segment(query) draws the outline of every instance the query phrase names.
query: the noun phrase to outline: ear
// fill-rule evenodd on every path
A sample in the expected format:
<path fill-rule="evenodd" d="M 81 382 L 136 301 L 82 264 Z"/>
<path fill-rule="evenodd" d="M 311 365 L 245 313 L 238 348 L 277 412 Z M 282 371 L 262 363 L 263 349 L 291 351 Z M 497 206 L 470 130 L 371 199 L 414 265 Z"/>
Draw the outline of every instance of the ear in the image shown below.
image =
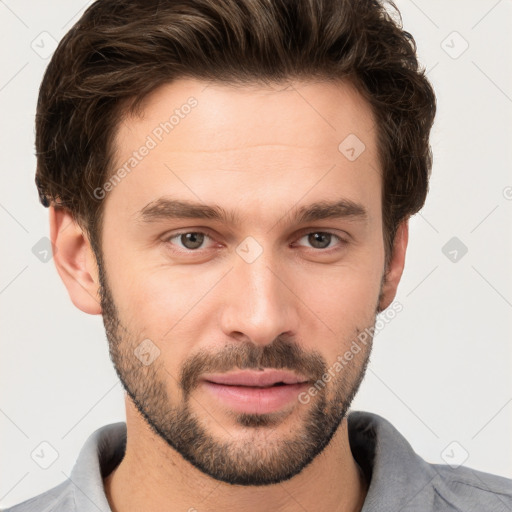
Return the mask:
<path fill-rule="evenodd" d="M 408 241 L 408 218 L 399 224 L 395 236 L 393 244 L 393 251 L 385 273 L 384 280 L 379 301 L 379 313 L 387 308 L 395 298 L 398 286 L 404 269 L 406 252 Z"/>
<path fill-rule="evenodd" d="M 88 238 L 68 210 L 64 208 L 51 206 L 49 210 L 51 243 L 57 248 L 53 258 L 59 274 L 68 291 L 71 300 L 76 307 L 89 314 L 100 314 L 101 310 L 99 293 L 100 287 L 96 259 Z"/>

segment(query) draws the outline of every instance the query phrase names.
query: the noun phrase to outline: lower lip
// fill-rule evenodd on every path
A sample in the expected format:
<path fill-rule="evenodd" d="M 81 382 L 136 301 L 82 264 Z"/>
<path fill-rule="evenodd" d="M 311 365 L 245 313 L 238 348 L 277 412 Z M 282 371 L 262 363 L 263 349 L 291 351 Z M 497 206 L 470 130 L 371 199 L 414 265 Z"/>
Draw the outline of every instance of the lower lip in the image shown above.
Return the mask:
<path fill-rule="evenodd" d="M 290 403 L 298 400 L 299 393 L 308 386 L 308 383 L 292 384 L 262 388 L 260 387 L 252 387 L 224 385 L 206 381 L 201 382 L 207 390 L 224 405 L 239 412 L 257 414 L 264 414 L 278 411 Z"/>

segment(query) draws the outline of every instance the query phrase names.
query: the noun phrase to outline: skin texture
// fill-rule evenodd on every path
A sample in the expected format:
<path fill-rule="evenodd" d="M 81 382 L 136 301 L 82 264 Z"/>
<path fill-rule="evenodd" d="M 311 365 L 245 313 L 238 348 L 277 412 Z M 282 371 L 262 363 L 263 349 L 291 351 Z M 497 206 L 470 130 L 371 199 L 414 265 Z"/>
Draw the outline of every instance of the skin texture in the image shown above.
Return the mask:
<path fill-rule="evenodd" d="M 123 118 L 116 136 L 116 162 L 120 168 L 170 114 L 193 96 L 198 102 L 105 196 L 101 259 L 97 262 L 87 237 L 66 210 L 50 208 L 51 238 L 57 249 L 54 260 L 75 306 L 90 314 L 103 314 L 112 360 L 126 390 L 127 438 L 126 458 L 103 483 L 113 511 L 143 510 L 297 510 L 299 504 L 307 510 L 361 510 L 368 485 L 351 453 L 345 415 L 362 380 L 371 350 L 371 340 L 306 404 L 294 400 L 276 412 L 263 415 L 237 413 L 211 396 L 199 381 L 205 371 L 222 372 L 243 368 L 286 368 L 302 373 L 314 382 L 345 353 L 361 331 L 374 325 L 376 313 L 392 303 L 403 269 L 408 236 L 407 221 L 399 227 L 389 268 L 385 269 L 381 205 L 381 180 L 373 116 L 367 103 L 349 83 L 297 82 L 267 86 L 236 87 L 185 79 L 160 87 L 143 101 L 142 115 Z M 225 220 L 186 218 L 161 218 L 145 221 L 140 212 L 161 197 L 218 206 L 233 214 Z M 292 217 L 298 208 L 317 202 L 345 199 L 365 209 L 366 217 L 327 218 L 299 223 Z M 337 147 L 350 134 L 356 134 L 366 149 L 352 162 Z M 182 233 L 204 233 L 199 249 L 189 249 Z M 143 340 L 150 353 L 151 364 L 143 364 L 136 354 Z M 311 233 L 333 233 L 320 239 L 321 247 Z M 240 248 L 258 257 L 249 262 Z"/>

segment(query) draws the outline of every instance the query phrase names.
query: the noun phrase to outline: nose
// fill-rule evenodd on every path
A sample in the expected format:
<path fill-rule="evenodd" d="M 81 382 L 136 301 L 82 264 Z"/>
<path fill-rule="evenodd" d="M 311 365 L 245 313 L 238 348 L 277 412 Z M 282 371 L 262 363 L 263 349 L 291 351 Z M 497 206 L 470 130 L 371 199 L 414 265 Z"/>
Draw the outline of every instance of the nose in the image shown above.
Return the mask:
<path fill-rule="evenodd" d="M 281 335 L 295 335 L 298 327 L 299 315 L 298 307 L 300 302 L 293 292 L 293 284 L 287 274 L 272 258 L 264 253 L 255 261 L 248 263 L 241 258 L 235 257 L 234 268 L 228 273 L 225 291 L 226 293 L 220 320 L 222 329 L 225 335 L 239 341 L 250 341 L 255 344 L 262 345 L 270 344 L 277 337 Z"/>

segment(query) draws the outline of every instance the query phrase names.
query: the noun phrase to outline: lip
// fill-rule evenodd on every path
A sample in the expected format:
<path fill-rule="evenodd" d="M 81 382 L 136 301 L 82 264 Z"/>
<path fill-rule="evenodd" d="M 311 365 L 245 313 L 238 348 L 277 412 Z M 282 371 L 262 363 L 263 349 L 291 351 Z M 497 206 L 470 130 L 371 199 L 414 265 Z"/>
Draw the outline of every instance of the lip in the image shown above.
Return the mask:
<path fill-rule="evenodd" d="M 203 389 L 213 398 L 225 407 L 242 413 L 259 414 L 266 414 L 278 411 L 292 403 L 297 402 L 299 393 L 309 385 L 309 381 L 303 377 L 288 371 L 276 370 L 265 370 L 263 371 L 247 371 L 206 375 L 201 382 Z M 284 383 L 283 385 L 273 386 L 278 383 Z"/>
<path fill-rule="evenodd" d="M 262 371 L 252 370 L 248 370 L 233 372 L 218 374 L 208 374 L 202 378 L 204 380 L 218 384 L 233 386 L 268 387 L 281 382 L 288 385 L 308 382 L 308 379 L 293 372 L 284 370 L 276 370 L 271 369 Z"/>

